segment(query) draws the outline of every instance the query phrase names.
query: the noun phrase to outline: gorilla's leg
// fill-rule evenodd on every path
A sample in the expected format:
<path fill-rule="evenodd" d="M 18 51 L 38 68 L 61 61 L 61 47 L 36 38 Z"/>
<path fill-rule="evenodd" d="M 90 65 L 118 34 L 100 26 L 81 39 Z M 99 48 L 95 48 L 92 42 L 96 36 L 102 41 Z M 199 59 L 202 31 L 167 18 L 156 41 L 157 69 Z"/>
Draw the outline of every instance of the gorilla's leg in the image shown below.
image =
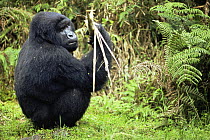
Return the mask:
<path fill-rule="evenodd" d="M 78 90 L 74 89 L 75 90 L 70 90 L 64 93 L 58 100 L 54 105 L 54 114 L 59 114 L 58 118 L 56 119 L 56 123 L 61 125 L 59 126 L 61 126 L 65 125 L 70 127 L 75 126 L 75 123 L 80 119 L 81 119 L 86 110 L 88 106 L 90 101 L 90 97 L 91 95 L 90 93 L 82 92 Z"/>
<path fill-rule="evenodd" d="M 25 115 L 29 118 L 31 118 L 31 120 L 36 127 L 39 128 L 52 128 L 56 125 L 55 124 L 52 112 L 50 108 L 52 105 L 42 102 L 39 100 L 34 99 L 30 98 L 24 98 L 24 100 L 21 100 L 20 104 Z"/>

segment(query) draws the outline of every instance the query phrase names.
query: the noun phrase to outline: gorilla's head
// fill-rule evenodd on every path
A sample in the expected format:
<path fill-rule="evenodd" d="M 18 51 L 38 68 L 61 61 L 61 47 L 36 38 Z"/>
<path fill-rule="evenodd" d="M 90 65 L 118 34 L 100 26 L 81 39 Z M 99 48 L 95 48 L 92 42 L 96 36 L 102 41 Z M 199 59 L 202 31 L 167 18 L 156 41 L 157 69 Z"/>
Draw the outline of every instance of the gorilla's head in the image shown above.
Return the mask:
<path fill-rule="evenodd" d="M 77 37 L 75 33 L 75 28 L 73 24 L 70 19 L 63 15 L 58 13 L 52 12 L 41 12 L 37 14 L 33 17 L 30 27 L 29 38 L 29 39 L 33 41 L 36 41 L 40 43 L 47 42 L 51 44 L 53 44 L 61 46 L 65 48 L 70 52 L 71 52 L 75 51 L 78 45 L 77 44 Z"/>

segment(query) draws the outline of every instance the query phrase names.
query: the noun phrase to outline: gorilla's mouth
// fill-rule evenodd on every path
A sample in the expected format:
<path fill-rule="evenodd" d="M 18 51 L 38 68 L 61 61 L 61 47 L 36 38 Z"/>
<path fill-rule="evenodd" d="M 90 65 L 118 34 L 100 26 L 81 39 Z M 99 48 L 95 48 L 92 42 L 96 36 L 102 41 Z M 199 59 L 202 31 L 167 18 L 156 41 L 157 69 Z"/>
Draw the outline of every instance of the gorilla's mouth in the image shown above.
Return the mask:
<path fill-rule="evenodd" d="M 72 52 L 76 50 L 78 46 L 78 42 L 76 41 L 72 42 L 68 42 L 65 48 L 70 52 Z"/>
<path fill-rule="evenodd" d="M 67 45 L 73 46 L 71 45 L 77 45 L 77 41 L 73 42 L 71 42 Z"/>

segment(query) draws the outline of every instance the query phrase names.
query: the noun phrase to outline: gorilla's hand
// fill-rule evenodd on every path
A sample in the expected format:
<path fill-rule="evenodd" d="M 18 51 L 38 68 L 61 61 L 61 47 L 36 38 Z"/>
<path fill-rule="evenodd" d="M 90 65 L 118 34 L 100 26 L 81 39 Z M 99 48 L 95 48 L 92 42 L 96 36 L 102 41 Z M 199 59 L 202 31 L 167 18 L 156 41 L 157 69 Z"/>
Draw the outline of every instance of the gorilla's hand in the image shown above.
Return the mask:
<path fill-rule="evenodd" d="M 98 23 L 94 23 L 96 28 L 97 28 L 100 33 L 104 32 L 105 30 L 103 26 L 102 25 Z M 93 48 L 94 42 L 94 34 L 92 35 L 90 35 L 89 39 L 88 44 L 92 45 Z M 87 35 L 89 35 L 89 32 L 87 32 Z"/>

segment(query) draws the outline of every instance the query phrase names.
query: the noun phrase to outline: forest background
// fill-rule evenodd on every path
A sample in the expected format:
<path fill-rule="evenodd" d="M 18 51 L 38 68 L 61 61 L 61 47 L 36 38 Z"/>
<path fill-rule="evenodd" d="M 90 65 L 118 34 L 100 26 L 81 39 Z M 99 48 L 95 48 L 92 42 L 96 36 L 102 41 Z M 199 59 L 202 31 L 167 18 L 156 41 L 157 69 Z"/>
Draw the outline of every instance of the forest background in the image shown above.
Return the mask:
<path fill-rule="evenodd" d="M 114 44 L 114 54 L 117 59 L 119 66 L 114 62 L 111 72 L 111 79 L 102 91 L 93 94 L 90 110 L 84 118 L 88 118 L 94 116 L 99 115 L 99 120 L 104 121 L 101 117 L 105 114 L 110 114 L 107 119 L 111 119 L 112 115 L 117 117 L 122 116 L 126 118 L 119 128 L 122 128 L 129 123 L 132 125 L 122 133 L 120 129 L 115 133 L 112 131 L 101 136 L 92 132 L 96 138 L 100 138 L 106 135 L 112 138 L 121 135 L 126 138 L 138 138 L 146 136 L 141 133 L 127 133 L 131 130 L 140 130 L 133 126 L 131 122 L 156 122 L 160 125 L 153 124 L 152 129 L 168 130 L 170 126 L 178 126 L 182 128 L 191 124 L 194 126 L 205 127 L 209 132 L 210 113 L 209 115 L 210 92 L 210 26 L 209 8 L 210 4 L 208 0 L 149 0 L 145 1 L 141 0 L 83 0 L 79 1 L 75 0 L 67 1 L 69 0 L 45 0 L 41 1 L 37 0 L 1 0 L 0 4 L 0 108 L 0 137 L 9 138 L 20 138 L 41 133 L 50 134 L 45 137 L 55 137 L 60 131 L 55 133 L 43 131 L 40 132 L 32 128 L 30 122 L 22 114 L 15 97 L 14 90 L 14 70 L 19 52 L 28 35 L 30 21 L 34 14 L 40 11 L 51 11 L 61 13 L 70 18 L 74 22 L 79 40 L 79 49 L 73 54 L 79 58 L 84 54 L 89 51 L 90 47 L 86 44 L 89 36 L 85 35 L 87 29 L 84 21 L 87 14 L 87 10 L 95 9 L 94 20 L 99 23 L 102 23 L 109 33 Z M 65 137 L 73 129 L 62 132 L 61 137 Z M 76 139 L 80 132 L 70 135 Z M 104 126 L 103 130 L 99 130 L 105 133 L 109 127 Z M 93 131 L 99 129 L 97 125 Z M 85 124 L 82 119 L 81 124 Z M 8 131 L 13 129 L 13 133 Z M 152 136 L 157 132 L 152 132 Z M 88 124 L 92 123 L 90 119 Z"/>

